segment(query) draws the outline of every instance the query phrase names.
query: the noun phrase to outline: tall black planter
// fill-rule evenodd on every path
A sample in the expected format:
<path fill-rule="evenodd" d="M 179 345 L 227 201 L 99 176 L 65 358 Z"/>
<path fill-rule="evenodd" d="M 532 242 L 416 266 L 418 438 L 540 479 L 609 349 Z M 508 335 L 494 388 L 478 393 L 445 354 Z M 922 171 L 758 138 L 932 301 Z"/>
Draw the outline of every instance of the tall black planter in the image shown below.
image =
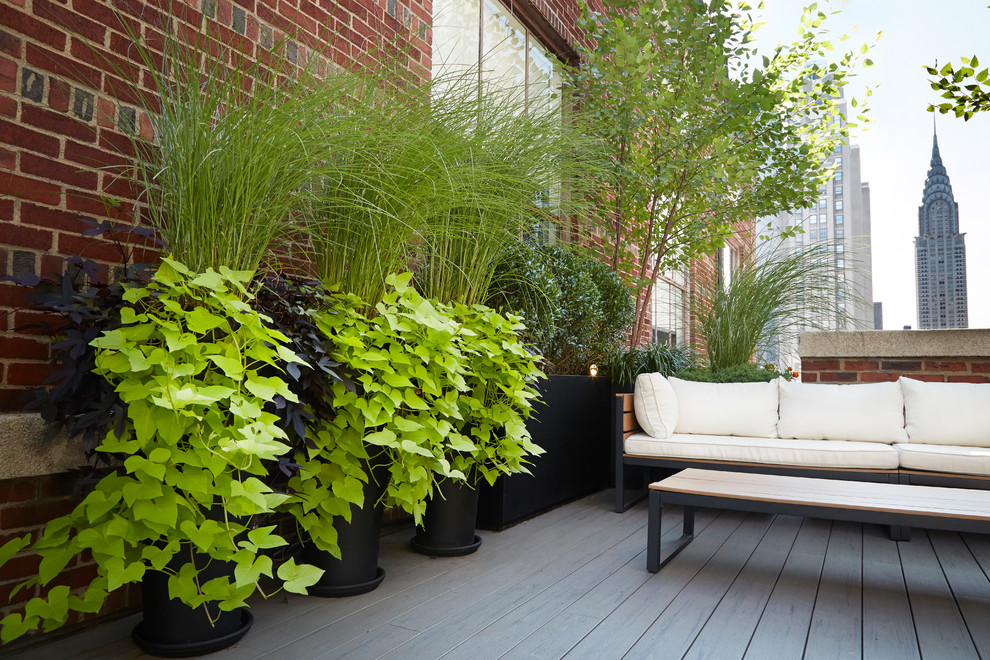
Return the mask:
<path fill-rule="evenodd" d="M 477 525 L 485 529 L 499 529 L 563 503 L 608 487 L 610 475 L 611 441 L 609 422 L 611 412 L 609 379 L 589 376 L 555 375 L 539 384 L 542 401 L 527 424 L 534 442 L 547 452 L 533 459 L 529 469 L 533 475 L 520 474 L 500 477 L 492 487 L 485 483 L 480 485 L 480 499 Z"/>
<path fill-rule="evenodd" d="M 178 599 L 169 599 L 167 573 L 152 570 L 146 572 L 142 582 L 143 620 L 132 630 L 132 639 L 146 654 L 159 657 L 188 657 L 202 655 L 223 649 L 239 641 L 249 631 L 254 617 L 246 607 L 227 612 L 220 611 L 216 602 L 207 603 L 202 607 L 193 609 Z M 214 578 L 233 575 L 233 563 L 212 560 L 206 555 L 195 553 L 192 560 L 202 567 L 200 578 L 204 583 Z M 184 552 L 179 554 L 167 566 L 176 571 L 190 560 Z"/>
<path fill-rule="evenodd" d="M 427 505 L 422 527 L 417 529 L 416 535 L 409 544 L 415 551 L 432 556 L 459 556 L 475 552 L 481 544 L 481 538 L 474 533 L 478 509 L 478 489 L 470 487 L 463 482 L 447 479 L 439 485 Z"/>
<path fill-rule="evenodd" d="M 369 479 L 364 488 L 364 506 L 360 508 L 351 504 L 351 520 L 348 524 L 342 520 L 335 525 L 341 554 L 340 560 L 309 543 L 302 552 L 301 560 L 325 571 L 319 582 L 307 589 L 308 594 L 325 597 L 339 597 L 356 595 L 372 591 L 381 583 L 386 573 L 378 564 L 382 521 L 384 506 L 379 502 L 387 487 L 390 476 L 387 462 L 380 461 L 366 468 L 369 472 Z"/>

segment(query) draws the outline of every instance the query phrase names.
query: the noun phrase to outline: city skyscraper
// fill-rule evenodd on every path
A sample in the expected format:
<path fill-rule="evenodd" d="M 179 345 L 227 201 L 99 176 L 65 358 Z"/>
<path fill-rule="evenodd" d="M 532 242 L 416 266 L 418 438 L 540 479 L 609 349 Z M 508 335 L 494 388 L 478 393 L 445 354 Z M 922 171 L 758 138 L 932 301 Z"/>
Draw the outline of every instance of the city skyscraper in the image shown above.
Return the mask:
<path fill-rule="evenodd" d="M 965 237 L 959 230 L 958 205 L 955 201 L 949 179 L 941 158 L 935 132 L 929 171 L 926 178 L 922 203 L 919 209 L 919 235 L 915 237 L 918 329 L 968 328 L 968 318 Z"/>
<path fill-rule="evenodd" d="M 778 344 L 761 353 L 760 360 L 773 363 L 781 368 L 790 366 L 798 370 L 800 360 L 796 331 L 817 329 L 850 330 L 871 329 L 875 327 L 872 281 L 872 248 L 870 192 L 869 183 L 862 181 L 859 146 L 842 143 L 825 163 L 833 170 L 832 179 L 820 189 L 819 199 L 812 207 L 780 213 L 776 217 L 760 220 L 761 230 L 773 237 L 791 226 L 801 227 L 804 231 L 784 240 L 779 249 L 786 251 L 809 250 L 828 255 L 826 272 L 821 276 L 835 285 L 828 306 L 817 311 L 816 327 L 793 327 Z"/>

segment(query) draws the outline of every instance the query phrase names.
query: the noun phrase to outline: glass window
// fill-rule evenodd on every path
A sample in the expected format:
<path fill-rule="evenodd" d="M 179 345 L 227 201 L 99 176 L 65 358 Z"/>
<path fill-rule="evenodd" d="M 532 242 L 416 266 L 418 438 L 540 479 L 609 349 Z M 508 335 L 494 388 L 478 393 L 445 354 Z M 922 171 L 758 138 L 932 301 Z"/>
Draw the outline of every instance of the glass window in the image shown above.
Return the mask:
<path fill-rule="evenodd" d="M 521 23 L 500 5 L 492 0 L 485 1 L 483 41 L 484 55 L 482 62 L 482 79 L 490 81 L 499 87 L 522 90 L 526 84 L 527 68 L 526 32 Z"/>
<path fill-rule="evenodd" d="M 823 227 L 819 229 L 819 238 L 824 239 L 828 237 L 828 232 L 827 228 Z"/>
<path fill-rule="evenodd" d="M 827 200 L 825 199 L 821 199 L 819 202 L 819 208 L 827 208 Z"/>
<path fill-rule="evenodd" d="M 834 179 L 836 181 L 842 181 L 843 179 L 843 174 L 841 170 L 839 170 L 835 172 Z"/>
<path fill-rule="evenodd" d="M 843 200 L 836 200 L 835 203 L 835 209 L 838 210 L 842 210 L 843 208 Z"/>
<path fill-rule="evenodd" d="M 842 165 L 842 158 L 840 157 L 836 157 L 835 160 L 835 164 L 838 168 L 839 167 Z"/>
<path fill-rule="evenodd" d="M 818 233 L 817 229 L 814 229 L 810 230 L 810 238 L 813 239 L 817 239 L 818 235 Z"/>
<path fill-rule="evenodd" d="M 447 74 L 459 74 L 479 67 L 479 52 L 483 53 L 479 74 L 480 79 L 510 90 L 514 93 L 524 93 L 528 106 L 537 103 L 553 109 L 558 109 L 561 90 L 561 62 L 539 42 L 499 0 L 486 0 L 480 4 L 474 0 L 433 0 L 433 74 L 434 78 Z"/>
<path fill-rule="evenodd" d="M 843 194 L 843 186 L 837 185 L 834 188 L 834 195 L 837 196 L 842 196 Z"/>
<path fill-rule="evenodd" d="M 433 46 L 433 76 L 446 72 L 457 73 L 465 72 L 477 66 L 479 50 L 479 27 L 480 13 L 478 3 L 471 0 L 438 0 L 434 5 Z"/>
<path fill-rule="evenodd" d="M 835 217 L 835 225 L 839 225 L 843 224 L 844 220 L 844 218 L 843 214 L 837 214 Z"/>
<path fill-rule="evenodd" d="M 840 253 L 844 253 L 844 246 L 843 244 L 839 244 L 837 245 L 836 246 L 836 252 Z"/>
<path fill-rule="evenodd" d="M 839 258 L 836 260 L 836 264 L 837 268 L 841 269 L 845 267 L 845 263 L 843 258 Z"/>
<path fill-rule="evenodd" d="M 817 224 L 817 216 L 813 215 L 814 216 L 810 216 L 809 221 L 810 224 Z"/>

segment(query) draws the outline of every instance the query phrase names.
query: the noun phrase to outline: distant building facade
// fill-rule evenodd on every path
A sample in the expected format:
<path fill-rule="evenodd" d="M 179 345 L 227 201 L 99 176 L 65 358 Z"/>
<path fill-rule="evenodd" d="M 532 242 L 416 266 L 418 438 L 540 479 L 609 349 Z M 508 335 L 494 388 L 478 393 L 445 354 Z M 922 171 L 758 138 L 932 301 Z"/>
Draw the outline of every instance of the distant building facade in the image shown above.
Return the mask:
<path fill-rule="evenodd" d="M 828 306 L 818 311 L 817 328 L 836 330 L 860 330 L 874 328 L 876 323 L 872 284 L 871 212 L 869 183 L 862 180 L 859 146 L 843 143 L 829 156 L 826 165 L 833 169 L 833 177 L 820 191 L 819 200 L 811 208 L 792 210 L 761 221 L 761 230 L 775 236 L 792 225 L 804 230 L 783 241 L 780 249 L 785 251 L 816 250 L 829 253 L 827 272 L 822 272 L 822 278 L 832 278 L 833 290 Z M 770 362 L 782 368 L 788 366 L 798 369 L 800 360 L 796 332 L 815 328 L 790 328 L 784 338 L 758 356 L 762 362 Z"/>
<path fill-rule="evenodd" d="M 925 183 L 922 204 L 919 208 L 919 235 L 915 238 L 918 329 L 968 328 L 965 234 L 959 232 L 958 205 L 955 201 L 948 175 L 941 159 L 937 139 L 935 134 L 929 171 Z"/>

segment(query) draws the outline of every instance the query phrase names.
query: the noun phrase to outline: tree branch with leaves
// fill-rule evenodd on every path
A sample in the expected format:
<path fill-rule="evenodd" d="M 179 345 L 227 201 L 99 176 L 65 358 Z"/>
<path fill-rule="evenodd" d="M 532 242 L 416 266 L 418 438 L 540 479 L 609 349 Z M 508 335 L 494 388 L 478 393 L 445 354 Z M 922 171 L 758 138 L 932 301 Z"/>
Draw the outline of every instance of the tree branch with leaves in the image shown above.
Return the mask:
<path fill-rule="evenodd" d="M 835 47 L 818 36 L 827 15 L 811 6 L 802 15 L 798 41 L 757 60 L 751 44 L 754 25 L 747 5 L 735 9 L 722 0 L 694 0 L 672 3 L 661 0 L 619 0 L 600 13 L 584 6 L 579 24 L 596 45 L 582 51 L 582 65 L 566 73 L 567 89 L 578 109 L 575 119 L 581 131 L 600 136 L 605 161 L 596 195 L 599 212 L 591 221 L 614 268 L 637 295 L 637 320 L 632 339 L 633 346 L 640 342 L 652 292 L 661 273 L 684 265 L 721 247 L 741 222 L 809 205 L 832 174 L 825 160 L 855 124 L 842 115 L 842 92 L 857 65 L 869 66 L 868 46 L 842 54 L 837 63 L 823 63 Z M 854 99 L 850 105 L 860 108 L 859 120 L 865 121 L 866 109 Z"/>

